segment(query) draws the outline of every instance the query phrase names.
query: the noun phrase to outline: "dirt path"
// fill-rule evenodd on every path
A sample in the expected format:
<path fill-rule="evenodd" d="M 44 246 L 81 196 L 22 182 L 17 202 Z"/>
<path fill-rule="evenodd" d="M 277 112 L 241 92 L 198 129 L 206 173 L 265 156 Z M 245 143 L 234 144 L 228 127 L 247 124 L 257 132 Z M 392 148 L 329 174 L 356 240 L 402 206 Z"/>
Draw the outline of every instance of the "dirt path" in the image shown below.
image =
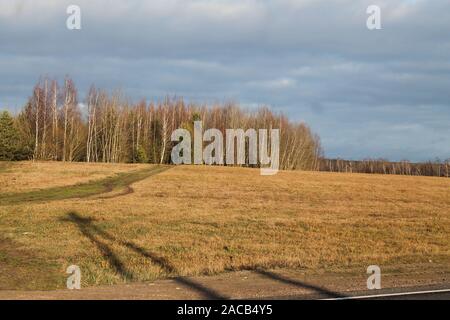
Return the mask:
<path fill-rule="evenodd" d="M 112 193 L 116 191 L 122 191 L 118 193 L 106 197 L 111 198 L 122 195 L 128 194 L 134 191 L 130 185 L 134 183 L 160 173 L 172 167 L 160 165 L 136 171 L 121 173 L 114 176 L 86 183 L 69 186 L 51 188 L 21 193 L 10 193 L 0 195 L 0 205 L 7 205 L 22 204 L 26 202 L 32 203 L 75 198 L 81 198 L 105 194 Z"/>
<path fill-rule="evenodd" d="M 344 297 L 363 293 L 367 293 L 366 282 L 366 276 L 363 272 L 360 276 L 350 275 L 334 275 L 326 274 L 311 276 L 295 271 L 278 271 L 245 271 L 228 273 L 214 276 L 176 278 L 145 283 L 135 283 L 119 285 L 91 287 L 78 290 L 32 291 L 0 291 L 0 299 L 155 299 L 291 299 L 311 299 Z M 450 274 L 418 274 L 413 276 L 390 274 L 383 276 L 383 290 L 375 293 L 415 290 L 450 288 Z"/>

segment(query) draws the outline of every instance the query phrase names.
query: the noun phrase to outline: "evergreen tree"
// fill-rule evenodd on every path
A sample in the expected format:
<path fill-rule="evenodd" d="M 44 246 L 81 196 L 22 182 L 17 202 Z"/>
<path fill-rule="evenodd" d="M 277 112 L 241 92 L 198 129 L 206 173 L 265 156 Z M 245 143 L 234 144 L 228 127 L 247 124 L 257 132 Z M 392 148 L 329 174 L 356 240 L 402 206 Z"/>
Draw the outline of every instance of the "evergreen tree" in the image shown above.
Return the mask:
<path fill-rule="evenodd" d="M 10 114 L 6 111 L 3 111 L 0 115 L 0 160 L 5 161 L 10 161 L 15 159 L 16 154 L 19 150 L 19 144 L 20 142 L 19 137 L 19 133 L 14 124 L 14 121 Z"/>
<path fill-rule="evenodd" d="M 139 146 L 137 149 L 134 160 L 135 163 L 147 163 L 149 160 L 146 153 L 145 149 L 140 145 Z"/>

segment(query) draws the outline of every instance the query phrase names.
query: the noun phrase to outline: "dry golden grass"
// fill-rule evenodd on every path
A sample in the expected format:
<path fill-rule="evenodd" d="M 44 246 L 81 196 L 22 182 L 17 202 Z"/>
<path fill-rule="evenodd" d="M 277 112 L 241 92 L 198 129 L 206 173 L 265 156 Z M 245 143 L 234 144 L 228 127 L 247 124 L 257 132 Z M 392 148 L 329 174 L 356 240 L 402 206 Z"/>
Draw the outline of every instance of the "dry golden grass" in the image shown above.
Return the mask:
<path fill-rule="evenodd" d="M 35 280 L 34 288 L 65 287 L 65 268 L 71 264 L 80 265 L 83 275 L 83 285 L 115 283 L 133 280 L 151 280 L 168 276 L 210 274 L 233 270 L 261 268 L 280 268 L 302 270 L 308 273 L 323 272 L 352 272 L 376 264 L 391 272 L 443 272 L 450 270 L 450 180 L 443 178 L 415 177 L 305 172 L 284 172 L 268 177 L 260 176 L 257 169 L 192 166 L 179 166 L 133 184 L 134 193 L 106 199 L 99 197 L 0 207 L 0 232 L 7 241 L 2 247 L 26 248 L 27 254 L 13 256 L 22 281 L 27 281 L 26 272 L 30 267 L 24 262 L 32 253 L 37 264 L 55 277 L 53 282 L 44 277 Z M 96 171 L 91 164 L 65 164 L 56 167 L 51 164 L 46 170 L 75 172 L 81 169 L 82 173 Z M 12 250 L 3 250 L 0 245 L 0 265 L 11 270 Z M 0 274 L 0 288 L 17 287 L 17 281 Z M 10 176 L 23 176 L 19 165 L 8 172 Z M 130 170 L 140 166 L 129 166 Z"/>
<path fill-rule="evenodd" d="M 67 186 L 103 178 L 111 175 L 135 169 L 139 166 L 134 165 L 120 164 L 105 164 L 97 163 L 87 165 L 83 163 L 72 163 L 68 165 L 61 162 L 35 162 L 28 161 L 24 162 L 11 162 L 5 165 L 4 171 L 0 171 L 0 193 L 13 192 L 21 192 L 47 188 Z"/>

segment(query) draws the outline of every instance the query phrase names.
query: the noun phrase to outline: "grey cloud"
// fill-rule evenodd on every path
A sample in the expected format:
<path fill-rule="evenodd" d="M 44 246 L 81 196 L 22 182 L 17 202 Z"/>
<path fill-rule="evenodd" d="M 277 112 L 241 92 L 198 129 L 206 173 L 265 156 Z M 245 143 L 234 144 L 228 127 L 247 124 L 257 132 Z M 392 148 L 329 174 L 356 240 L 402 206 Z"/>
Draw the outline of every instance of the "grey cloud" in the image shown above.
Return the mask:
<path fill-rule="evenodd" d="M 82 31 L 70 31 L 65 28 L 66 8 L 72 1 L 12 1 L 0 0 L 0 106 L 18 109 L 25 101 L 38 77 L 46 74 L 60 79 L 67 74 L 73 76 L 83 96 L 92 82 L 105 89 L 120 88 L 133 99 L 160 98 L 167 94 L 177 94 L 196 101 L 238 100 L 246 106 L 267 105 L 284 112 L 292 119 L 307 121 L 322 138 L 327 156 L 352 158 L 385 157 L 396 160 L 407 158 L 414 160 L 450 157 L 450 63 L 450 3 L 445 0 L 336 0 L 332 1 L 304 0 L 264 0 L 224 1 L 212 0 L 96 1 L 76 0 L 82 11 Z M 366 27 L 366 7 L 376 3 L 382 7 L 382 31 L 368 31 Z"/>

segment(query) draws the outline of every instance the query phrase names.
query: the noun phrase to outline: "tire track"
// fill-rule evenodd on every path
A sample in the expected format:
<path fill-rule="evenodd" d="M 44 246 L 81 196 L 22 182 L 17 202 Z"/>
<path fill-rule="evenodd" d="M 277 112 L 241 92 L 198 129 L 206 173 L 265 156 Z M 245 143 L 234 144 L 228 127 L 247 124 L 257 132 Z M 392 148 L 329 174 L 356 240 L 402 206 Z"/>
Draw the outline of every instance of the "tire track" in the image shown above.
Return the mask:
<path fill-rule="evenodd" d="M 141 181 L 145 179 L 163 172 L 171 168 L 172 167 L 166 166 L 158 166 L 155 170 L 151 172 L 148 176 L 142 179 L 134 181 L 128 185 L 125 186 L 123 191 L 119 193 L 113 195 L 107 196 L 102 196 L 96 197 L 99 199 L 111 199 L 127 195 L 135 192 L 131 185 L 137 182 Z M 115 190 L 111 187 L 109 191 L 104 193 L 109 193 L 114 191 Z"/>
<path fill-rule="evenodd" d="M 130 172 L 120 173 L 114 176 L 86 183 L 62 187 L 57 187 L 20 193 L 10 193 L 0 195 L 0 206 L 11 205 L 26 203 L 36 203 L 78 198 L 84 198 L 109 193 L 116 190 L 125 189 L 121 193 L 113 195 L 110 197 L 105 197 L 106 199 L 124 195 L 134 192 L 134 189 L 130 186 L 134 183 L 163 172 L 171 168 L 171 166 L 165 165 L 151 166 L 153 167 Z"/>

